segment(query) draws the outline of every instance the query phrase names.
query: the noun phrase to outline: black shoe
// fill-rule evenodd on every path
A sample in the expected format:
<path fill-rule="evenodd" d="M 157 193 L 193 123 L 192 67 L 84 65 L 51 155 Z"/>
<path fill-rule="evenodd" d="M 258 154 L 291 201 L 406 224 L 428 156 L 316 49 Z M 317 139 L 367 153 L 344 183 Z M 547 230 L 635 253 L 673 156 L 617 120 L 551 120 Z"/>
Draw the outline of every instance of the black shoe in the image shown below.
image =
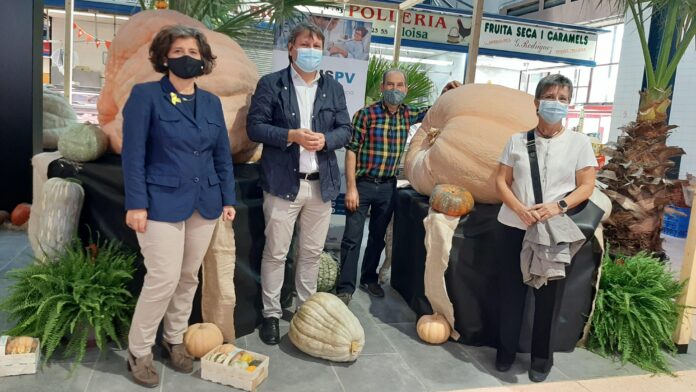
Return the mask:
<path fill-rule="evenodd" d="M 537 382 L 541 382 L 545 381 L 549 374 L 553 364 L 553 359 L 532 358 L 531 365 L 528 373 L 530 381 Z"/>
<path fill-rule="evenodd" d="M 495 367 L 498 372 L 507 372 L 512 366 L 514 362 L 515 358 L 514 355 L 511 360 L 510 358 L 504 359 L 502 358 L 500 353 L 498 351 L 496 354 Z"/>
<path fill-rule="evenodd" d="M 372 296 L 377 297 L 382 297 L 386 296 L 384 291 L 378 283 L 374 282 L 372 283 L 366 283 L 368 284 L 361 283 L 360 286 L 365 291 Z"/>
<path fill-rule="evenodd" d="M 545 372 L 535 370 L 531 368 L 530 367 L 528 374 L 530 380 L 537 383 L 545 381 L 548 376 L 550 372 L 550 368 L 549 370 Z"/>
<path fill-rule="evenodd" d="M 259 331 L 259 337 L 265 344 L 270 345 L 274 345 L 278 344 L 280 340 L 279 331 L 279 319 L 275 317 L 271 317 L 269 318 L 265 318 L 261 327 Z"/>

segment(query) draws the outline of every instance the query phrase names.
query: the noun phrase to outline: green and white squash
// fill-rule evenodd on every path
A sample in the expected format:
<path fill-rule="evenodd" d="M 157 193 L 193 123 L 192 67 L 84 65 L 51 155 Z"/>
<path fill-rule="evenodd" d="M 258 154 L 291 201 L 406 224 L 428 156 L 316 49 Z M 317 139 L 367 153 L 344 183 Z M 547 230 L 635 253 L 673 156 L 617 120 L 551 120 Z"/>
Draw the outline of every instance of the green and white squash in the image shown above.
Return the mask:
<path fill-rule="evenodd" d="M 62 134 L 58 141 L 58 148 L 60 152 L 66 159 L 79 162 L 87 162 L 96 160 L 104 154 L 108 147 L 108 139 L 105 133 L 97 126 L 90 123 L 75 124 Z"/>
<path fill-rule="evenodd" d="M 320 256 L 320 260 L 317 284 L 317 292 L 329 292 L 334 289 L 338 275 L 338 263 L 329 253 L 323 252 Z"/>
<path fill-rule="evenodd" d="M 64 249 L 75 238 L 84 198 L 84 191 L 78 180 L 73 179 L 51 178 L 43 185 L 42 212 L 38 226 L 37 241 L 40 250 L 36 255 L 38 259 L 45 261 L 49 260 Z"/>
<path fill-rule="evenodd" d="M 304 302 L 292 318 L 288 334 L 291 341 L 298 349 L 312 356 L 338 362 L 344 362 L 355 361 L 364 347 L 365 339 L 364 331 L 359 321 L 348 308 L 339 298 L 332 294 L 319 292 L 313 295 Z"/>
<path fill-rule="evenodd" d="M 43 130 L 43 148 L 53 149 L 57 148 L 58 142 L 60 135 L 66 131 L 71 126 L 77 122 L 77 118 L 73 109 L 63 95 L 44 88 L 43 93 L 43 116 L 42 120 Z"/>

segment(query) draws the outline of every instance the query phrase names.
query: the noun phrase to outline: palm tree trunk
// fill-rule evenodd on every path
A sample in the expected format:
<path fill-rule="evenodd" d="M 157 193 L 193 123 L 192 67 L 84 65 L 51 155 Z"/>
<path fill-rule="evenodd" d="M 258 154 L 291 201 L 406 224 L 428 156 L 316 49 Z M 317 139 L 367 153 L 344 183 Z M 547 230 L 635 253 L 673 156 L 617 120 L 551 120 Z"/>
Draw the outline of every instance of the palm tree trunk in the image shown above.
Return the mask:
<path fill-rule="evenodd" d="M 666 171 L 673 167 L 674 163 L 671 158 L 685 154 L 681 148 L 667 146 L 666 141 L 672 129 L 677 127 L 666 124 L 667 111 L 671 102 L 669 98 L 671 91 L 651 89 L 640 93 L 641 97 L 637 120 L 622 128 L 625 134 L 620 136 L 616 144 L 609 145 L 603 152 L 612 159 L 598 174 L 599 181 L 607 185 L 606 193 L 613 201 L 613 211 L 606 228 L 607 235 L 612 253 L 635 254 L 641 250 L 658 253 L 662 252 L 661 240 L 660 236 L 663 219 L 664 207 L 670 203 L 669 192 L 672 185 L 665 177 Z"/>

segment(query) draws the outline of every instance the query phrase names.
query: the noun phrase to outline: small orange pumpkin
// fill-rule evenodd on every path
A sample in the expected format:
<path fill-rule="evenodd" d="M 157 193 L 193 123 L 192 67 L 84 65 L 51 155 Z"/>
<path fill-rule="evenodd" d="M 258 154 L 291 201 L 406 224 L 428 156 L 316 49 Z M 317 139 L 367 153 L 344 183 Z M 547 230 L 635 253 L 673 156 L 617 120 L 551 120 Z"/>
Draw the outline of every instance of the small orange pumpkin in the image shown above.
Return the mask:
<path fill-rule="evenodd" d="M 216 347 L 221 345 L 223 342 L 223 336 L 221 331 L 215 324 L 209 323 L 200 323 L 189 326 L 184 336 L 184 343 L 187 350 L 191 355 L 197 358 L 201 358 L 202 357 Z"/>
<path fill-rule="evenodd" d="M 155 8 L 158 9 L 168 9 L 169 6 L 167 1 L 165 0 L 157 0 L 155 4 Z"/>
<path fill-rule="evenodd" d="M 435 185 L 430 197 L 430 206 L 435 210 L 450 216 L 455 216 L 455 217 L 467 215 L 474 208 L 474 200 L 472 194 L 462 187 L 456 185 L 446 184 Z"/>
<path fill-rule="evenodd" d="M 430 315 L 425 315 L 420 318 L 417 323 L 417 332 L 419 337 L 424 341 L 431 344 L 441 344 L 447 341 L 451 332 L 450 326 L 445 317 L 437 313 Z"/>
<path fill-rule="evenodd" d="M 11 214 L 11 220 L 12 224 L 16 226 L 20 226 L 27 222 L 29 219 L 31 209 L 31 205 L 27 203 L 22 203 L 17 205 Z"/>

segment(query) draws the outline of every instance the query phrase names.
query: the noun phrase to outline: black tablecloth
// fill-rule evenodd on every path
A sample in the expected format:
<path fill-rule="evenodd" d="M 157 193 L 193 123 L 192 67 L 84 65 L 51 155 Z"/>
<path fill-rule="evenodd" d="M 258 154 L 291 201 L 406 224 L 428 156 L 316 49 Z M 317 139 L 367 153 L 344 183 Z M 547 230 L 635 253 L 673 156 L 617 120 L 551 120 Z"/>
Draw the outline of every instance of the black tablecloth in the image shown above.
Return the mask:
<path fill-rule="evenodd" d="M 455 328 L 461 335 L 460 342 L 470 345 L 483 345 L 496 346 L 498 327 L 501 322 L 498 312 L 499 294 L 497 271 L 500 269 L 495 249 L 505 245 L 506 240 L 501 233 L 501 225 L 496 221 L 500 205 L 476 204 L 473 212 L 461 219 L 455 231 L 449 263 L 445 276 L 447 291 L 454 306 Z M 423 221 L 428 211 L 428 198 L 419 194 L 411 188 L 398 190 L 397 205 L 395 209 L 391 284 L 418 315 L 430 314 L 432 310 L 424 294 L 424 272 L 426 252 L 423 239 L 425 235 Z M 554 351 L 572 351 L 581 335 L 594 295 L 593 279 L 600 264 L 601 255 L 595 241 L 588 241 L 577 254 L 567 272 L 565 288 L 561 298 L 561 305 L 557 330 L 552 345 Z M 530 347 L 533 304 L 530 289 L 526 307 L 525 323 L 520 339 L 520 351 L 529 352 Z M 592 228 L 580 227 L 589 239 L 592 234 Z"/>
<path fill-rule="evenodd" d="M 236 247 L 236 263 L 234 283 L 236 292 L 235 326 L 237 337 L 251 333 L 261 320 L 260 260 L 265 241 L 264 233 L 263 198 L 262 192 L 258 184 L 260 173 L 260 164 L 241 164 L 234 167 L 237 197 L 236 216 L 234 224 Z M 125 225 L 124 190 L 120 155 L 107 154 L 97 161 L 76 165 L 62 159 L 56 160 L 49 165 L 48 177 L 74 177 L 80 180 L 85 191 L 85 198 L 80 221 L 79 235 L 85 242 L 97 232 L 103 238 L 118 240 L 135 250 L 139 249 L 135 233 Z M 131 285 L 131 291 L 136 295 L 140 292 L 145 272 L 142 258 L 138 258 L 138 271 Z M 196 296 L 190 322 L 200 322 L 200 286 Z"/>

